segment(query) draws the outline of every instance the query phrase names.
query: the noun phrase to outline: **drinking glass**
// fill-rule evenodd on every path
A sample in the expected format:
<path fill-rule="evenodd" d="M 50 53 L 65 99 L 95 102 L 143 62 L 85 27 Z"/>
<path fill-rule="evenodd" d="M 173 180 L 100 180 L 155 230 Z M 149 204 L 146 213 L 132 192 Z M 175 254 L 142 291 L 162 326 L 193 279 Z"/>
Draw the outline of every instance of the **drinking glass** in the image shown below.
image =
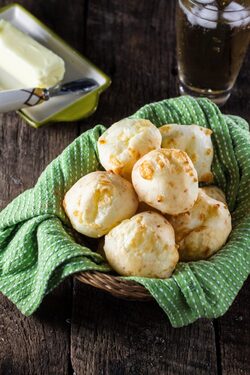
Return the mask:
<path fill-rule="evenodd" d="M 250 41 L 250 0 L 233 1 L 227 0 L 177 0 L 176 22 L 177 38 L 177 56 L 180 93 L 195 96 L 204 96 L 209 98 L 219 105 L 223 105 L 229 97 L 239 72 Z"/>

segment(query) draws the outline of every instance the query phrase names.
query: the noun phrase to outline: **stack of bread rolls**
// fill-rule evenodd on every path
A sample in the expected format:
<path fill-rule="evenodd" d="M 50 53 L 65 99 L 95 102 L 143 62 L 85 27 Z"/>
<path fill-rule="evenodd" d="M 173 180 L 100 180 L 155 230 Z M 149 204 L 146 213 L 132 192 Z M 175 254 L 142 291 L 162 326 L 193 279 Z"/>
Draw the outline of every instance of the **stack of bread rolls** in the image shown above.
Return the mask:
<path fill-rule="evenodd" d="M 99 139 L 97 144 L 100 162 L 106 171 L 96 171 L 84 176 L 66 193 L 63 204 L 67 215 L 74 229 L 87 236 L 95 238 L 104 238 L 102 251 L 113 269 L 120 275 L 159 278 L 166 278 L 170 277 L 179 261 L 194 261 L 208 258 L 222 247 L 231 232 L 231 216 L 226 204 L 224 193 L 218 187 L 211 185 L 199 189 L 199 182 L 211 183 L 213 179 L 211 168 L 213 156 L 213 147 L 211 139 L 212 130 L 195 125 L 166 124 L 158 128 L 148 120 L 127 118 L 112 125 Z"/>

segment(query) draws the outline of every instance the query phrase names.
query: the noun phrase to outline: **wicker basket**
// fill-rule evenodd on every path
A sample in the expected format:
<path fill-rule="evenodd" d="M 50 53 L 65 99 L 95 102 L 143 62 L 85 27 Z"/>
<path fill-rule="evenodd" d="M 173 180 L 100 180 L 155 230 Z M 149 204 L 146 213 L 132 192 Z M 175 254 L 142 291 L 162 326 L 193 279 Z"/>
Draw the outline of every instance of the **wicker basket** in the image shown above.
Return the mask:
<path fill-rule="evenodd" d="M 111 294 L 116 297 L 128 300 L 147 301 L 152 300 L 152 296 L 149 293 L 144 287 L 137 283 L 129 280 L 125 280 L 118 276 L 111 275 L 98 272 L 83 272 L 76 275 L 76 278 L 83 283 L 88 284 L 105 291 Z"/>
<path fill-rule="evenodd" d="M 100 289 L 109 293 L 116 297 L 128 300 L 141 301 L 148 301 L 153 299 L 149 292 L 141 285 L 133 281 L 122 279 L 119 275 L 115 275 L 94 271 L 88 272 L 83 272 L 76 274 L 76 278 L 83 283 L 90 285 L 96 288 Z M 94 249 L 99 248 L 98 252 L 105 258 L 102 248 L 101 242 L 91 238 L 84 236 L 76 231 L 72 230 L 72 234 L 76 242 L 81 245 L 86 246 L 86 244 L 89 248 Z"/>

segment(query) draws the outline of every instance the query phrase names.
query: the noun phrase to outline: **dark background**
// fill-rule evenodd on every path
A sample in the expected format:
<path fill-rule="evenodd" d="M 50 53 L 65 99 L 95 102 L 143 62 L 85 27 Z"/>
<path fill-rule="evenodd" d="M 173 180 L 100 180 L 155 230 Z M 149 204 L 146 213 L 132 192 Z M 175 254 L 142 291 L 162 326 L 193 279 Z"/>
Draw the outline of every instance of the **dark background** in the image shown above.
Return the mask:
<path fill-rule="evenodd" d="M 250 375 L 249 318 L 249 293 L 247 285 L 243 287 L 230 310 L 221 318 L 213 321 L 202 319 L 185 328 L 173 329 L 161 309 L 154 303 L 128 302 L 116 299 L 100 291 L 82 284 L 72 279 L 68 279 L 45 299 L 38 312 L 29 318 L 22 316 L 4 296 L 0 294 L 0 375 L 174 375 Z M 0 115 L 0 207 L 4 208 L 16 195 L 33 186 L 42 171 L 75 137 L 98 122 L 108 125 L 132 113 L 145 103 L 178 95 L 177 77 L 175 53 L 174 0 L 73 0 L 24 0 L 19 2 L 49 26 L 63 38 L 90 59 L 112 77 L 112 86 L 102 96 L 97 111 L 91 118 L 77 123 L 55 124 L 37 130 L 28 126 L 15 114 Z M 250 58 L 248 54 L 231 98 L 223 109 L 225 113 L 238 114 L 250 121 L 249 91 L 250 79 Z M 0 6 L 7 5 L 9 1 L 0 0 Z"/>

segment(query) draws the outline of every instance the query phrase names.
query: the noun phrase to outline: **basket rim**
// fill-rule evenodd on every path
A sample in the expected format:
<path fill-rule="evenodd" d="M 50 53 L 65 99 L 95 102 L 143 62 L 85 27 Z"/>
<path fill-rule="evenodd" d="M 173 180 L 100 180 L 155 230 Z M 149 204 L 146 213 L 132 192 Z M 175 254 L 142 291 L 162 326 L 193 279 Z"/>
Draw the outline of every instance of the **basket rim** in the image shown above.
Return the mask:
<path fill-rule="evenodd" d="M 83 283 L 90 285 L 96 288 L 100 289 L 109 293 L 116 297 L 131 300 L 135 300 L 148 301 L 153 299 L 153 298 L 147 289 L 142 285 L 135 281 L 131 280 L 127 280 L 118 275 L 107 274 L 107 273 L 96 271 L 86 271 L 75 274 L 76 279 Z"/>

